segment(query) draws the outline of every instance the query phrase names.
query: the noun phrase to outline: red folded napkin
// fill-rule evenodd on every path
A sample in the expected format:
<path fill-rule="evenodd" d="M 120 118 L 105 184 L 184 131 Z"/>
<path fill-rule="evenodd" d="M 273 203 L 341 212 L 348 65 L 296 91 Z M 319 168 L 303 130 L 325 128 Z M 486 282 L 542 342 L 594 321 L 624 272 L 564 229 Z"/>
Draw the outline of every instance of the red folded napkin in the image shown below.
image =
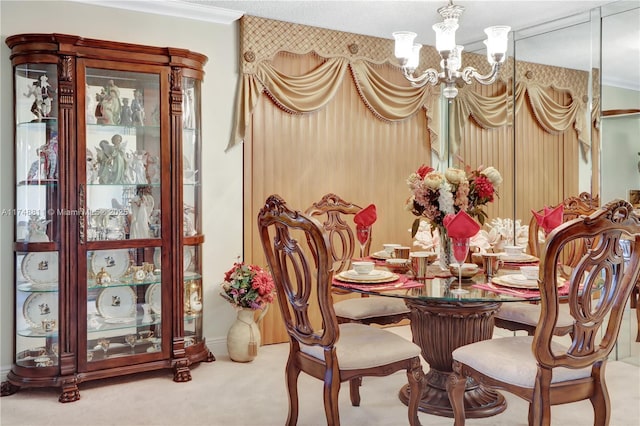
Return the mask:
<path fill-rule="evenodd" d="M 464 211 L 462 210 L 455 214 L 449 214 L 444 217 L 443 223 L 450 238 L 470 238 L 478 233 L 480 229 L 480 225 Z"/>
<path fill-rule="evenodd" d="M 377 219 L 376 208 L 374 204 L 371 204 L 354 215 L 354 222 L 358 225 L 364 227 L 368 227 L 372 225 Z"/>
<path fill-rule="evenodd" d="M 539 213 L 533 210 L 531 210 L 540 228 L 544 230 L 545 234 L 547 234 L 562 223 L 563 219 L 563 214 L 564 208 L 562 204 L 561 204 L 554 208 L 550 208 L 545 206 L 543 212 Z"/>

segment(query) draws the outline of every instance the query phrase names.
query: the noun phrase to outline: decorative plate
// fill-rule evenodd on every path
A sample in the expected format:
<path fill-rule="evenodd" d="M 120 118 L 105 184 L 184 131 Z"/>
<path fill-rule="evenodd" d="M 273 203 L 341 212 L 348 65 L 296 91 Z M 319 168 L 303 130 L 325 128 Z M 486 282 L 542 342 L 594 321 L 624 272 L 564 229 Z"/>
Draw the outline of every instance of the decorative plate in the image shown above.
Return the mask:
<path fill-rule="evenodd" d="M 34 284 L 45 284 L 56 283 L 58 280 L 58 252 L 31 252 L 24 256 L 21 265 L 21 271 L 23 276 L 29 281 Z"/>
<path fill-rule="evenodd" d="M 108 324 L 123 324 L 135 321 L 135 317 L 123 317 L 121 318 L 106 318 L 104 322 Z"/>
<path fill-rule="evenodd" d="M 127 286 L 119 286 L 117 287 L 108 287 L 100 291 L 100 292 L 96 300 L 96 307 L 101 316 L 107 319 L 118 318 L 130 318 L 135 317 L 136 309 L 136 295 L 132 288 Z"/>
<path fill-rule="evenodd" d="M 508 255 L 505 253 L 501 253 L 500 258 L 506 263 L 529 263 L 538 262 L 539 258 L 529 254 L 523 253 L 515 255 Z"/>
<path fill-rule="evenodd" d="M 94 251 L 91 260 L 91 268 L 94 274 L 97 274 L 104 267 L 105 271 L 109 274 L 112 280 L 117 280 L 126 274 L 129 269 L 131 262 L 131 258 L 128 249 L 118 249 L 116 250 L 104 250 Z"/>
<path fill-rule="evenodd" d="M 374 253 L 370 255 L 371 258 L 379 260 L 385 260 L 391 258 L 389 254 L 385 251 L 383 250 Z"/>
<path fill-rule="evenodd" d="M 186 271 L 190 267 L 192 260 L 193 255 L 192 248 L 188 246 L 184 246 L 183 251 L 183 271 Z M 162 268 L 161 261 L 161 248 L 157 247 L 154 252 L 153 260 L 155 268 L 160 269 Z"/>
<path fill-rule="evenodd" d="M 368 274 L 359 274 L 352 270 L 340 272 L 336 277 L 337 280 L 345 282 L 358 283 L 383 283 L 395 281 L 399 278 L 398 275 L 386 270 L 375 270 Z"/>
<path fill-rule="evenodd" d="M 145 296 L 145 302 L 150 305 L 151 308 L 154 313 L 161 313 L 161 303 L 162 299 L 161 288 L 161 283 L 155 283 L 157 284 L 150 285 L 146 291 Z"/>
<path fill-rule="evenodd" d="M 42 328 L 42 321 L 47 320 L 58 321 L 58 293 L 34 293 L 27 297 L 23 306 L 23 314 L 28 324 L 31 328 L 41 330 Z"/>

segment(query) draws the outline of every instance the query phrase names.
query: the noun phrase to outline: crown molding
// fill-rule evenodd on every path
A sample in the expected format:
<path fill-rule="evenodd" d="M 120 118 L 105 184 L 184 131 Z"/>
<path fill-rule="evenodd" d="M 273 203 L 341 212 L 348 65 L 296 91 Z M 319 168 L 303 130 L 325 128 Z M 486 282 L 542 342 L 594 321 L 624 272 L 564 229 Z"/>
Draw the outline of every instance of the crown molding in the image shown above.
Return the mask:
<path fill-rule="evenodd" d="M 243 13 L 239 11 L 185 2 L 178 0 L 70 0 L 70 1 L 98 6 L 122 9 L 146 13 L 196 20 L 228 25 L 242 17 Z"/>

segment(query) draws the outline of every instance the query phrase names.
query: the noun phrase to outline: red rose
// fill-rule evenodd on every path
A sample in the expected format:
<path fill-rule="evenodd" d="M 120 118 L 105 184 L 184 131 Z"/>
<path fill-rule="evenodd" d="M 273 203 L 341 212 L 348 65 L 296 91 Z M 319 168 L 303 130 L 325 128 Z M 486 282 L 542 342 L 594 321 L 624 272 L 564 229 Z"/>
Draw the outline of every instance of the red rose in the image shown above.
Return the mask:
<path fill-rule="evenodd" d="M 416 172 L 420 177 L 422 179 L 429 173 L 435 170 L 435 169 L 425 165 L 422 165 Z"/>

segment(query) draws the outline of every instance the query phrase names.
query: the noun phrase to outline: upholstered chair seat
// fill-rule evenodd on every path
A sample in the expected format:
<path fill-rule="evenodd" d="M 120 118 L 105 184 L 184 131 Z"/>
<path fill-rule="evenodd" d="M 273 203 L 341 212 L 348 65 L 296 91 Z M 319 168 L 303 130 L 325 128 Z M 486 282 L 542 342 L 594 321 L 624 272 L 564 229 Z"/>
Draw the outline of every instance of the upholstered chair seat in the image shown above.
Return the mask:
<path fill-rule="evenodd" d="M 374 296 L 362 298 L 353 298 L 344 300 L 334 303 L 334 310 L 340 322 L 366 322 L 373 319 L 378 319 L 378 323 L 386 324 L 384 323 L 395 323 L 397 320 L 407 318 L 410 312 L 403 299 Z M 385 322 L 383 318 L 389 318 L 389 322 Z M 349 321 L 340 321 L 340 319 L 345 319 Z M 397 319 L 396 316 L 402 317 Z"/>
<path fill-rule="evenodd" d="M 529 388 L 534 388 L 537 371 L 536 361 L 532 351 L 533 336 L 515 336 L 515 337 L 491 339 L 460 347 L 453 351 L 452 355 L 454 359 L 477 371 L 481 372 L 503 383 Z M 554 369 L 551 384 L 590 377 L 591 373 L 591 366 L 579 369 L 572 369 L 560 367 Z M 552 340 L 551 345 L 552 352 L 558 353 L 567 352 L 567 348 Z"/>
<path fill-rule="evenodd" d="M 379 328 L 353 323 L 346 323 L 339 325 L 340 337 L 335 346 L 340 365 L 340 369 L 345 370 L 365 369 L 374 367 L 384 364 L 389 364 L 406 359 L 420 356 L 420 348 L 408 340 L 398 335 Z M 320 360 L 324 360 L 324 348 L 320 346 L 301 345 L 301 351 Z"/>
<path fill-rule="evenodd" d="M 541 312 L 539 304 L 523 303 L 503 303 L 499 310 L 495 315 L 496 321 L 507 321 L 512 323 L 519 324 L 518 329 L 527 331 L 531 336 L 539 321 Z M 556 326 L 556 335 L 564 335 L 569 333 L 573 326 L 574 320 L 570 314 L 567 304 L 560 304 L 558 318 Z"/>

